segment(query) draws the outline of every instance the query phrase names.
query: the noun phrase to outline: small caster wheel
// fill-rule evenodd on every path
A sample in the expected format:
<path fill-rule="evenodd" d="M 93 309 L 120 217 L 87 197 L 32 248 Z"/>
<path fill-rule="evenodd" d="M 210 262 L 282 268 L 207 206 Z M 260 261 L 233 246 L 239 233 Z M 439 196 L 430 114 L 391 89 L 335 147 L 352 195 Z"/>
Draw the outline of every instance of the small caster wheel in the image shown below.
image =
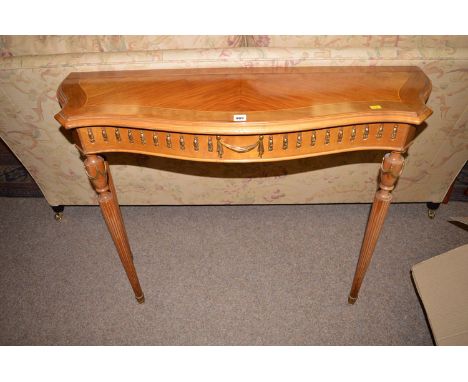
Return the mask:
<path fill-rule="evenodd" d="M 62 221 L 63 217 L 64 206 L 62 205 L 58 205 L 60 206 L 52 206 L 52 208 L 54 212 L 54 219 L 58 222 Z"/>
<path fill-rule="evenodd" d="M 430 219 L 434 219 L 436 215 L 436 210 L 440 207 L 440 203 L 437 203 L 429 202 L 427 203 L 426 203 L 428 210 L 428 216 Z"/>
<path fill-rule="evenodd" d="M 436 210 L 430 209 L 428 209 L 428 216 L 430 219 L 434 219 L 436 215 Z"/>

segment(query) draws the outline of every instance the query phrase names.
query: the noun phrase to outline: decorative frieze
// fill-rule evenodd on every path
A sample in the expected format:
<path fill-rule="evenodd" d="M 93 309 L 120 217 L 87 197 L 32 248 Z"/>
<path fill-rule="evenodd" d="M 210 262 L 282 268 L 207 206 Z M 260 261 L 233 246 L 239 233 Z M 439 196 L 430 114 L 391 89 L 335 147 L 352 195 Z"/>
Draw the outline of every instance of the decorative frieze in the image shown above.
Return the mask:
<path fill-rule="evenodd" d="M 340 149 L 346 148 L 347 145 L 354 148 L 381 145 L 386 148 L 393 145 L 397 145 L 405 136 L 400 130 L 408 128 L 406 124 L 382 123 L 378 124 L 368 124 L 341 126 L 288 133 L 278 133 L 266 135 L 266 143 L 263 135 L 247 135 L 243 136 L 221 135 L 202 135 L 186 134 L 142 129 L 102 127 L 86 127 L 81 129 L 84 133 L 80 135 L 84 143 L 93 145 L 93 150 L 99 149 L 100 145 L 107 151 L 112 151 L 113 145 L 118 145 L 118 151 L 125 151 L 126 146 L 132 152 L 130 145 L 140 152 L 145 152 L 144 146 L 148 147 L 148 154 L 159 153 L 173 156 L 190 157 L 196 157 L 203 160 L 205 154 L 207 160 L 217 159 L 235 159 L 232 154 L 226 155 L 227 150 L 240 154 L 238 159 L 243 159 L 242 155 L 255 149 L 259 157 L 263 158 L 266 149 L 268 159 L 274 157 L 276 151 L 280 157 L 294 157 L 294 155 L 304 155 L 324 152 L 328 150 L 335 150 L 335 145 L 340 145 Z M 293 147 L 289 146 L 289 139 L 293 139 Z M 166 143 L 161 147 L 160 138 Z M 148 145 L 148 139 L 152 140 L 152 145 Z M 170 155 L 168 149 L 172 149 Z M 304 146 L 304 142 L 309 143 Z"/>

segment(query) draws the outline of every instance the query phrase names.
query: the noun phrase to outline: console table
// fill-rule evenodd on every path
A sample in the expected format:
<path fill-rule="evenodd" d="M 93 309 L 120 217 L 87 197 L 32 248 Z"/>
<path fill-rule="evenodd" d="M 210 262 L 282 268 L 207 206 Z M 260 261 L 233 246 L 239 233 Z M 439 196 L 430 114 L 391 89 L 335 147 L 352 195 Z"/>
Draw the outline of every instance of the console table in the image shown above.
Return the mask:
<path fill-rule="evenodd" d="M 426 75 L 417 67 L 298 67 L 294 68 L 226 68 L 92 72 L 72 73 L 62 82 L 57 93 L 62 109 L 55 117 L 64 128 L 72 130 L 76 146 L 84 158 L 85 170 L 97 194 L 102 213 L 138 302 L 144 302 L 144 296 L 135 268 L 133 258 L 108 164 L 101 154 L 109 152 L 124 152 L 169 157 L 185 160 L 241 163 L 286 160 L 360 150 L 385 150 L 380 172 L 380 183 L 372 206 L 348 300 L 351 304 L 355 302 L 383 225 L 392 197 L 391 193 L 404 165 L 403 155 L 415 137 L 416 129 L 432 112 L 425 104 L 431 90 L 431 84 Z"/>

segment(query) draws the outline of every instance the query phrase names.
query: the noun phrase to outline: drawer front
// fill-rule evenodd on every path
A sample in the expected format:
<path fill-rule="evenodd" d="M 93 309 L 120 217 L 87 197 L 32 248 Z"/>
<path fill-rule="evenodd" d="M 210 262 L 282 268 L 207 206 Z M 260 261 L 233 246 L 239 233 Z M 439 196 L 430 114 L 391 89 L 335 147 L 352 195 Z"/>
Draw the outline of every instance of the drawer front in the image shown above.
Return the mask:
<path fill-rule="evenodd" d="M 171 133 L 157 130 L 109 127 L 97 127 L 79 128 L 74 131 L 78 136 L 77 145 L 84 154 L 92 154 L 110 152 L 128 152 L 201 161 L 230 162 L 249 162 L 282 160 L 328 154 L 339 152 L 362 150 L 391 150 L 404 151 L 414 135 L 415 130 L 414 126 L 406 124 L 382 123 L 344 126 L 281 134 L 251 135 L 218 135 Z"/>

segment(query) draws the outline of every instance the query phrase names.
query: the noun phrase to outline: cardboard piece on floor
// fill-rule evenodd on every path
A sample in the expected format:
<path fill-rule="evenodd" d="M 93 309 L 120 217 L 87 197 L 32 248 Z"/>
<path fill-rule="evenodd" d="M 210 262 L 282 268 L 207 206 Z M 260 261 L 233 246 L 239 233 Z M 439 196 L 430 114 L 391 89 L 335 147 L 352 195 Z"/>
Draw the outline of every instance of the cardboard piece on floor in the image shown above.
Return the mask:
<path fill-rule="evenodd" d="M 452 250 L 412 266 L 412 274 L 419 294 L 425 308 L 435 341 L 437 345 L 468 345 L 468 244 Z"/>
<path fill-rule="evenodd" d="M 468 226 L 468 216 L 466 217 L 454 217 L 450 218 L 450 220 L 460 222 Z"/>

